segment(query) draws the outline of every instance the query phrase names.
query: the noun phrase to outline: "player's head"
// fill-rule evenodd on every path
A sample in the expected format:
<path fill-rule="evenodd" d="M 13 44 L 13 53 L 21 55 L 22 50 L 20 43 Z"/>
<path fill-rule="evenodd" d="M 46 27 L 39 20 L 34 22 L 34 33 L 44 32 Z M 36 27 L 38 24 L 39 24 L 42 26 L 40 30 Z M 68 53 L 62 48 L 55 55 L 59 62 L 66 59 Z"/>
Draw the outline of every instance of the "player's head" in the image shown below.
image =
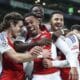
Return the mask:
<path fill-rule="evenodd" d="M 76 24 L 71 26 L 71 30 L 76 30 L 80 31 L 80 25 Z"/>
<path fill-rule="evenodd" d="M 31 13 L 38 18 L 39 21 L 41 22 L 44 16 L 44 9 L 42 5 L 38 4 L 34 5 L 33 6 L 30 10 Z"/>
<path fill-rule="evenodd" d="M 30 10 L 31 13 L 37 17 L 43 17 L 44 15 L 44 10 L 43 6 L 39 4 L 37 4 L 33 5 L 33 6 Z"/>
<path fill-rule="evenodd" d="M 71 30 L 80 40 L 80 25 L 76 24 L 75 24 L 71 26 Z"/>
<path fill-rule="evenodd" d="M 11 34 L 12 36 L 16 37 L 20 32 L 21 28 L 23 25 L 23 16 L 19 13 L 15 12 L 11 12 L 11 13 L 6 14 L 3 19 L 3 22 L 2 22 L 4 30 L 8 30 Z"/>
<path fill-rule="evenodd" d="M 32 37 L 36 36 L 39 32 L 40 31 L 39 26 L 39 22 L 36 17 L 32 14 L 28 14 L 24 17 L 24 21 L 25 27 L 26 27 L 28 32 Z"/>
<path fill-rule="evenodd" d="M 50 21 L 52 30 L 55 31 L 60 29 L 63 28 L 64 24 L 64 16 L 62 12 L 60 11 L 54 11 L 51 15 Z"/>

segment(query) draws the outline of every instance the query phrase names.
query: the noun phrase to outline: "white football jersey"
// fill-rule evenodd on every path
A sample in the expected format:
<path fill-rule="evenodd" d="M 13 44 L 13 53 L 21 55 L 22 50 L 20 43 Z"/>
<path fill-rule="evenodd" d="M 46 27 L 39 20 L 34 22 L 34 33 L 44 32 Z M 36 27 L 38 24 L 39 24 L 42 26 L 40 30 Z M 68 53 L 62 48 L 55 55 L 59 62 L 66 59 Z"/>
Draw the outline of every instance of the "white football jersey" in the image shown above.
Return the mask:
<path fill-rule="evenodd" d="M 1 54 L 10 49 L 11 49 L 11 47 L 8 43 L 7 37 L 7 33 L 6 32 L 2 32 L 1 34 L 0 32 L 0 52 Z"/>

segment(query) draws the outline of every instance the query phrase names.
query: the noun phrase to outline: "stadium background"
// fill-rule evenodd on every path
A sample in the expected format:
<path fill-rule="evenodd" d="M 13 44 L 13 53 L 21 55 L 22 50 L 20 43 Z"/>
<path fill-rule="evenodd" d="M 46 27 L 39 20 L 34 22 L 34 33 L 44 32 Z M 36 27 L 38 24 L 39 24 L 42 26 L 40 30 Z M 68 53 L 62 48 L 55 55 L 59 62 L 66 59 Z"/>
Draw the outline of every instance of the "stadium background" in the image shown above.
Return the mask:
<path fill-rule="evenodd" d="M 50 15 L 52 11 L 56 10 L 60 10 L 64 12 L 65 20 L 65 26 L 69 28 L 72 26 L 70 25 L 76 24 L 80 24 L 80 0 L 0 0 L 0 23 L 2 20 L 4 15 L 9 12 L 11 11 L 15 11 L 19 12 L 24 15 L 25 13 L 29 12 L 30 9 L 33 5 L 38 3 L 39 4 L 43 5 L 43 6 L 45 10 L 44 22 L 48 22 L 49 20 Z"/>

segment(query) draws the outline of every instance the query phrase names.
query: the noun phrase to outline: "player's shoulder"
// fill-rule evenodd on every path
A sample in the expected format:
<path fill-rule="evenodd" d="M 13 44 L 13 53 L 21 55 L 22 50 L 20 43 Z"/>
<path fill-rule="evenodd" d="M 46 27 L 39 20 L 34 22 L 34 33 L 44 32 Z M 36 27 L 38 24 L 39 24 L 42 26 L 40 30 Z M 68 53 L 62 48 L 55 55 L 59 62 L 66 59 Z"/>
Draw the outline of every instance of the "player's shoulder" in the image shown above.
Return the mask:
<path fill-rule="evenodd" d="M 68 40 L 73 43 L 77 42 L 78 40 L 77 36 L 73 34 L 69 35 L 65 38 Z"/>
<path fill-rule="evenodd" d="M 7 40 L 7 36 L 6 32 L 1 32 L 0 35 L 0 41 L 5 42 Z"/>

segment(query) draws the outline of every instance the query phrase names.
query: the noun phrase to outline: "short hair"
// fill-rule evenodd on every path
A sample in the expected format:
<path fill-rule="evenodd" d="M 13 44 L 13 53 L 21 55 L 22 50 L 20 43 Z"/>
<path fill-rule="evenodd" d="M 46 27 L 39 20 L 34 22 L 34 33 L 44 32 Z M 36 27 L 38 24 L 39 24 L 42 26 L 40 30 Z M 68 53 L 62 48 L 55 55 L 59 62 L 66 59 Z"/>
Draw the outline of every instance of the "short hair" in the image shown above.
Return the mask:
<path fill-rule="evenodd" d="M 31 13 L 26 13 L 24 16 L 24 20 L 26 17 L 33 16 L 35 17 L 36 16 Z"/>
<path fill-rule="evenodd" d="M 4 30 L 2 22 L 0 24 L 0 32 L 2 32 Z"/>
<path fill-rule="evenodd" d="M 30 12 L 32 12 L 32 9 L 35 7 L 39 7 L 44 9 L 42 5 L 40 4 L 35 4 L 31 7 Z"/>
<path fill-rule="evenodd" d="M 26 24 L 25 19 L 27 17 L 33 16 L 36 20 L 37 18 L 34 14 L 30 13 L 26 13 L 24 16 L 24 26 Z"/>
<path fill-rule="evenodd" d="M 80 25 L 78 24 L 73 25 L 71 26 L 71 30 L 77 29 L 76 30 L 80 31 Z"/>
<path fill-rule="evenodd" d="M 62 11 L 56 10 L 52 12 L 50 18 L 51 19 L 54 14 L 59 14 L 64 15 Z"/>
<path fill-rule="evenodd" d="M 35 6 L 34 4 L 30 10 L 30 14 L 31 13 L 38 18 L 43 18 L 44 16 L 44 7 L 43 6 L 39 4 L 35 4 Z M 38 16 L 32 12 L 36 11 L 35 10 L 32 10 L 36 7 L 41 11 L 41 14 L 42 15 Z M 34 12 L 36 13 L 38 12 Z"/>
<path fill-rule="evenodd" d="M 4 16 L 2 24 L 3 24 L 4 29 L 8 29 L 10 26 L 11 21 L 12 22 L 16 25 L 18 21 L 22 20 L 23 22 L 23 17 L 20 13 L 16 12 L 11 12 L 9 13 Z"/>

